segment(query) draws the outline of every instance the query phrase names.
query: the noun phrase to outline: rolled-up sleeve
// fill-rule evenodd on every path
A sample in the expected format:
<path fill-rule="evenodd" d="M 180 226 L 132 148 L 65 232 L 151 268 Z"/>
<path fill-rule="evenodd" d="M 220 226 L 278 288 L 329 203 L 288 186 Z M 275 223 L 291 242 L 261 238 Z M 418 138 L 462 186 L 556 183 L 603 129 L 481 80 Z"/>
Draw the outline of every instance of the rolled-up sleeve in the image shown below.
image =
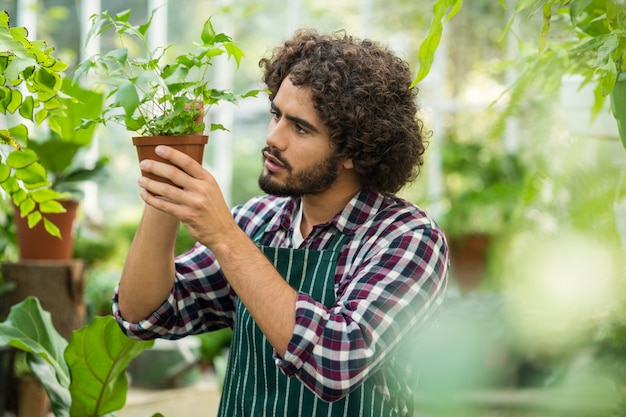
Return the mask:
<path fill-rule="evenodd" d="M 234 294 L 229 284 L 222 274 L 218 264 L 209 250 L 200 244 L 196 244 L 194 248 L 176 259 L 176 275 L 171 292 L 161 306 L 149 316 L 136 323 L 125 321 L 119 310 L 118 299 L 118 288 L 115 292 L 113 299 L 113 313 L 124 333 L 130 337 L 143 340 L 158 338 L 176 339 L 191 334 L 197 334 L 226 327 L 232 327 L 234 319 Z"/>
<path fill-rule="evenodd" d="M 335 401 L 347 395 L 389 360 L 393 360 L 392 352 L 408 333 L 417 326 L 442 302 L 447 279 L 448 252 L 444 237 L 437 229 L 424 228 L 379 240 L 370 245 L 365 244 L 353 250 L 355 262 L 348 273 L 337 284 L 337 298 L 330 309 L 303 293 L 299 293 L 296 304 L 295 329 L 286 354 L 281 358 L 275 354 L 276 365 L 287 375 L 299 378 L 321 398 L 327 401 Z"/>

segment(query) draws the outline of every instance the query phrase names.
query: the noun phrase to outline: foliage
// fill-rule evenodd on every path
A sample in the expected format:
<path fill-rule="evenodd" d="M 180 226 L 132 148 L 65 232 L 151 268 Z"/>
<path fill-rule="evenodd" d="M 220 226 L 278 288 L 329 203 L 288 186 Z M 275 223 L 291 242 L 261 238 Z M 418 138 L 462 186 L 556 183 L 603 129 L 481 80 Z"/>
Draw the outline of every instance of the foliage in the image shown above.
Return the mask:
<path fill-rule="evenodd" d="M 204 131 L 203 115 L 209 107 L 222 101 L 237 102 L 239 98 L 256 95 L 258 91 L 250 91 L 241 96 L 211 87 L 210 71 L 214 58 L 224 54 L 235 60 L 238 67 L 244 53 L 228 35 L 215 32 L 210 18 L 205 20 L 199 42 L 192 51 L 175 57 L 172 63 L 165 63 L 172 45 L 150 49 L 146 35 L 157 9 L 153 10 L 149 22 L 136 26 L 129 23 L 130 9 L 113 16 L 105 12 L 90 17 L 92 26 L 87 37 L 88 42 L 102 35 L 110 29 L 114 31 L 121 45 L 133 41 L 132 47 L 139 50 L 138 56 L 132 56 L 131 46 L 125 46 L 89 58 L 77 66 L 75 80 L 90 71 L 100 76 L 100 82 L 110 87 L 107 97 L 109 102 L 102 117 L 90 120 L 105 123 L 110 120 L 124 124 L 129 131 L 135 131 L 142 135 L 185 135 Z M 221 124 L 211 124 L 210 130 L 225 129 Z"/>
<path fill-rule="evenodd" d="M 0 186 L 20 209 L 21 213 L 28 216 L 28 221 L 30 228 L 43 220 L 47 231 L 58 237 L 59 229 L 41 214 L 64 212 L 63 208 L 56 200 L 62 196 L 51 189 L 45 169 L 32 149 L 27 148 L 29 131 L 27 124 L 41 125 L 45 120 L 49 119 L 51 131 L 59 131 L 60 127 L 54 123 L 54 116 L 63 117 L 64 110 L 60 92 L 62 83 L 61 74 L 67 65 L 52 55 L 53 49 L 48 47 L 44 41 L 36 40 L 28 40 L 28 30 L 23 27 L 10 28 L 8 12 L 0 11 L 0 113 L 4 115 L 8 126 L 0 130 Z"/>
<path fill-rule="evenodd" d="M 224 328 L 219 330 L 203 333 L 196 336 L 200 340 L 201 344 L 200 347 L 202 360 L 204 364 L 214 365 L 215 360 L 224 350 L 230 346 L 232 337 L 232 328 Z"/>
<path fill-rule="evenodd" d="M 531 35 L 533 42 L 525 42 L 527 33 L 515 33 L 522 55 L 511 64 L 521 69 L 508 92 L 509 99 L 508 112 L 512 111 L 529 91 L 535 93 L 529 86 L 538 86 L 546 96 L 558 92 L 564 75 L 581 75 L 580 87 L 590 83 L 595 84 L 594 92 L 595 100 L 591 108 L 593 117 L 602 109 L 605 99 L 612 91 L 619 73 L 626 69 L 623 55 L 626 50 L 626 8 L 621 0 L 530 0 L 514 2 L 515 6 L 512 17 L 502 32 L 504 35 L 514 30 L 514 24 L 520 19 L 524 24 L 523 28 L 537 29 L 535 35 Z M 413 85 L 425 78 L 428 74 L 443 31 L 443 24 L 460 12 L 463 0 L 437 0 L 433 6 L 434 16 L 427 36 L 420 47 L 419 56 L 420 69 Z M 537 17 L 541 18 L 538 25 L 529 24 Z M 506 8 L 506 2 L 500 0 L 500 4 Z"/>
<path fill-rule="evenodd" d="M 92 144 L 95 136 L 95 125 L 79 128 L 84 118 L 98 117 L 101 113 L 103 106 L 103 94 L 83 87 L 66 78 L 63 82 L 61 91 L 66 95 L 60 98 L 65 108 L 64 115 L 51 115 L 48 121 L 59 127 L 59 130 L 45 129 L 35 130 L 32 135 L 28 146 L 35 151 L 39 158 L 39 162 L 45 167 L 52 189 L 61 193 L 68 193 L 74 198 L 81 196 L 80 184 L 103 176 L 105 167 L 108 162 L 108 157 L 101 157 L 91 164 L 87 164 L 84 155 L 85 150 Z"/>
<path fill-rule="evenodd" d="M 593 114 L 597 114 L 602 108 L 606 97 L 612 92 L 618 74 L 626 69 L 622 56 L 626 50 L 626 9 L 620 0 L 535 0 L 528 2 L 517 2 L 514 16 L 529 21 L 537 11 L 541 13 L 542 23 L 536 42 L 536 49 L 533 53 L 520 57 L 524 65 L 523 70 L 512 89 L 522 91 L 527 88 L 527 84 L 541 80 L 546 94 L 557 90 L 564 75 L 573 74 L 582 76 L 581 87 L 591 82 L 595 83 L 595 101 L 592 107 Z M 513 20 L 508 27 L 512 28 Z"/>
<path fill-rule="evenodd" d="M 415 86 L 427 76 L 431 70 L 435 54 L 439 46 L 443 32 L 443 25 L 457 14 L 461 9 L 463 4 L 463 0 L 437 0 L 433 5 L 433 18 L 426 37 L 419 47 L 418 58 L 419 65 L 417 75 L 412 83 L 411 87 Z"/>
<path fill-rule="evenodd" d="M 122 408 L 125 402 L 128 383 L 125 372 L 130 361 L 146 348 L 150 347 L 153 342 L 137 341 L 128 338 L 122 333 L 114 319 L 110 316 L 97 318 L 89 325 L 73 333 L 69 344 L 54 328 L 49 313 L 43 310 L 36 298 L 31 297 L 12 307 L 9 317 L 0 325 L 0 346 L 9 345 L 27 353 L 27 361 L 31 370 L 43 384 L 50 400 L 52 411 L 56 417 L 75 416 L 104 416 Z"/>
<path fill-rule="evenodd" d="M 445 194 L 448 208 L 441 220 L 442 226 L 448 235 L 462 235 L 476 233 L 493 235 L 502 232 L 510 220 L 518 204 L 525 181 L 526 168 L 519 154 L 506 153 L 501 149 L 499 141 L 462 141 L 454 133 L 445 138 L 445 144 L 442 148 L 442 165 L 444 177 Z"/>

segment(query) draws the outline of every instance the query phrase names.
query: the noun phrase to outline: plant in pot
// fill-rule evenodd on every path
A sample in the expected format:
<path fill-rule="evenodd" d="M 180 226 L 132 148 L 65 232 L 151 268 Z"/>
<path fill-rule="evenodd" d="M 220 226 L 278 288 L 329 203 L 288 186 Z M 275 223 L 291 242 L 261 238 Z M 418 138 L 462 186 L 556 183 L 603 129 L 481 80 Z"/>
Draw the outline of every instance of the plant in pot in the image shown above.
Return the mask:
<path fill-rule="evenodd" d="M 38 155 L 28 147 L 29 130 L 34 126 L 40 125 L 46 120 L 64 114 L 64 106 L 61 100 L 62 73 L 67 68 L 67 64 L 52 55 L 53 51 L 43 40 L 28 40 L 28 30 L 23 27 L 11 27 L 8 13 L 0 10 L 0 116 L 3 121 L 3 126 L 0 130 L 0 190 L 27 216 L 30 227 L 42 222 L 50 234 L 60 236 L 58 228 L 46 218 L 48 214 L 64 212 L 64 208 L 57 200 L 61 197 L 59 193 L 51 189 L 44 166 L 38 161 Z M 50 123 L 50 130 L 57 132 L 60 126 Z"/>
<path fill-rule="evenodd" d="M 63 79 L 60 100 L 65 109 L 63 113 L 50 115 L 46 124 L 32 131 L 28 146 L 37 154 L 38 162 L 45 168 L 50 189 L 58 193 L 58 201 L 66 211 L 62 213 L 49 214 L 45 221 L 54 223 L 59 233 L 50 233 L 41 223 L 32 225 L 33 212 L 27 212 L 28 207 L 21 205 L 15 212 L 20 259 L 71 259 L 73 252 L 73 245 L 78 206 L 83 196 L 81 185 L 88 181 L 96 180 L 103 175 L 108 159 L 102 156 L 91 161 L 86 155 L 95 138 L 96 125 L 81 126 L 83 120 L 96 117 L 101 113 L 103 106 L 103 94 L 91 89 L 84 88 L 68 79 Z M 54 130 L 49 127 L 56 126 Z"/>
<path fill-rule="evenodd" d="M 557 95 L 565 76 L 579 76 L 578 89 L 588 85 L 593 85 L 594 101 L 589 104 L 592 120 L 602 111 L 606 98 L 610 97 L 612 112 L 617 122 L 622 143 L 626 148 L 626 66 L 626 8 L 621 0 L 548 0 L 510 1 L 500 0 L 502 7 L 513 7 L 512 18 L 503 30 L 504 35 L 512 29 L 517 18 L 525 23 L 516 36 L 521 52 L 518 59 L 512 60 L 510 64 L 519 71 L 507 94 L 510 100 L 505 113 L 510 113 L 530 94 L 536 94 L 536 90 L 528 88 L 534 85 L 544 96 Z M 433 19 L 427 35 L 420 47 L 418 57 L 420 65 L 418 73 L 413 83 L 414 86 L 428 75 L 442 36 L 443 25 L 461 11 L 463 0 L 437 0 L 433 6 Z M 535 42 L 524 42 L 530 38 Z"/>
<path fill-rule="evenodd" d="M 442 145 L 442 166 L 444 174 L 444 197 L 447 207 L 440 220 L 449 240 L 451 255 L 451 272 L 462 293 L 466 293 L 477 288 L 488 274 L 491 249 L 504 234 L 520 200 L 525 181 L 527 169 L 518 154 L 505 153 L 501 141 L 493 139 L 489 140 L 473 138 L 461 137 L 468 127 L 461 127 L 458 132 L 450 131 Z"/>
<path fill-rule="evenodd" d="M 228 91 L 212 88 L 210 74 L 214 57 L 225 54 L 236 61 L 237 68 L 244 54 L 229 35 L 215 32 L 210 17 L 204 22 L 199 43 L 189 52 L 170 57 L 174 45 L 150 47 L 147 37 L 147 32 L 155 12 L 146 23 L 133 26 L 130 22 L 130 9 L 115 15 L 104 12 L 91 17 L 92 26 L 87 37 L 87 43 L 110 30 L 114 32 L 121 47 L 89 58 L 78 65 L 75 74 L 75 79 L 91 73 L 99 77 L 97 82 L 109 86 L 107 94 L 108 102 L 102 115 L 89 123 L 119 122 L 129 131 L 138 133 L 133 139 L 140 160 L 146 158 L 162 160 L 154 154 L 154 147 L 159 144 L 166 144 L 187 152 L 200 162 L 208 139 L 205 133 L 204 116 L 209 107 L 223 101 L 235 103 L 241 98 L 256 95 L 260 90 L 252 90 L 242 95 L 236 95 Z M 209 131 L 226 128 L 219 124 L 210 124 Z M 136 50 L 137 54 L 131 56 L 131 50 Z"/>

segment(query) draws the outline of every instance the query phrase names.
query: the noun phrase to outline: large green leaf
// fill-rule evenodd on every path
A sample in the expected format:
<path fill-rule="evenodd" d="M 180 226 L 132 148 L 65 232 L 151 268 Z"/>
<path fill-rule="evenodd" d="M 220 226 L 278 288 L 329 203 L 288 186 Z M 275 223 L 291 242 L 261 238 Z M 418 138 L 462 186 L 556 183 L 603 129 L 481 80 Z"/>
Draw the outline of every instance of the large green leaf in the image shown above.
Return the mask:
<path fill-rule="evenodd" d="M 103 317 L 96 317 L 90 325 L 74 333 L 70 344 L 65 352 L 65 358 L 71 370 L 72 379 L 70 389 L 72 400 L 71 417 L 98 417 L 121 409 L 125 404 L 128 385 L 125 371 L 129 363 L 144 349 L 152 346 L 153 341 L 139 341 L 131 339 L 123 334 L 112 315 Z"/>
<path fill-rule="evenodd" d="M 63 356 L 64 351 L 68 343 L 55 329 L 51 320 L 50 313 L 42 309 L 38 299 L 33 297 L 29 297 L 11 308 L 8 318 L 0 326 L 0 346 L 9 345 L 33 355 L 39 356 L 48 366 L 43 365 L 39 360 L 29 357 L 29 364 L 33 372 L 40 380 L 51 397 L 58 401 L 52 406 L 56 416 L 61 416 L 55 410 L 68 409 L 71 399 L 69 391 L 70 381 L 70 372 Z"/>

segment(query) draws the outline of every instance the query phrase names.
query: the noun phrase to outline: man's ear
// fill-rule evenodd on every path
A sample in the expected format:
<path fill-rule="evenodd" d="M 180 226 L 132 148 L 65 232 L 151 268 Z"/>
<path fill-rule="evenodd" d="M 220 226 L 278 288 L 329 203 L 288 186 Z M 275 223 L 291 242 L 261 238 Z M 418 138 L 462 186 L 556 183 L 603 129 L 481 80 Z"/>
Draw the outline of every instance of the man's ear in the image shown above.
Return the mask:
<path fill-rule="evenodd" d="M 347 158 L 344 160 L 343 167 L 346 169 L 353 169 L 354 167 L 353 161 L 352 158 Z"/>

